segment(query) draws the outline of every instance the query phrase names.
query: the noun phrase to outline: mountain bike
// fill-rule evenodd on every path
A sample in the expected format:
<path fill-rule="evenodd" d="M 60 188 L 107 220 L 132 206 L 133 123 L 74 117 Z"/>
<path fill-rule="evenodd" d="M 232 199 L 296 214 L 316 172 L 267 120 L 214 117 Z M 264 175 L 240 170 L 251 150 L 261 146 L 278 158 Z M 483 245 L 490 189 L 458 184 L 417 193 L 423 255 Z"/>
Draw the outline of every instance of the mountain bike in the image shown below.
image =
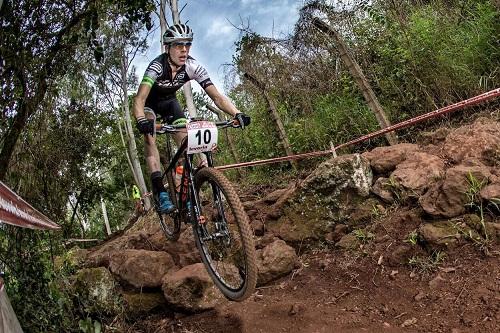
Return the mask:
<path fill-rule="evenodd" d="M 155 206 L 163 232 L 168 239 L 174 241 L 179 238 L 182 223 L 191 224 L 196 244 L 204 264 L 215 284 L 229 300 L 241 301 L 247 298 L 254 292 L 257 278 L 257 272 L 253 234 L 249 224 L 249 219 L 237 194 L 230 182 L 221 172 L 214 168 L 213 151 L 217 146 L 218 129 L 240 126 L 234 124 L 233 120 L 218 122 L 195 120 L 187 124 L 177 125 L 157 125 L 156 134 L 171 134 L 181 131 L 187 131 L 187 136 L 174 155 L 171 141 L 167 140 L 167 157 L 169 161 L 163 174 L 164 183 L 168 183 L 170 197 L 176 208 L 171 214 L 161 214 L 158 197 L 154 197 Z M 206 166 L 194 167 L 193 157 L 198 153 L 203 153 L 206 157 Z M 174 180 L 174 172 L 180 160 L 183 166 L 178 192 Z"/>

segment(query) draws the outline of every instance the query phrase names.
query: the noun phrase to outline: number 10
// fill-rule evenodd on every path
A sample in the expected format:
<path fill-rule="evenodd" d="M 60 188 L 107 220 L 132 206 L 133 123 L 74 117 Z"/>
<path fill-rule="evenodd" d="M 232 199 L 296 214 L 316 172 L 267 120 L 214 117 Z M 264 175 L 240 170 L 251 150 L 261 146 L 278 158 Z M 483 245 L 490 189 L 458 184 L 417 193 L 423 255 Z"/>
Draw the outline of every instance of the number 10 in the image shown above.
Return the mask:
<path fill-rule="evenodd" d="M 209 129 L 205 129 L 203 135 L 203 143 L 206 144 L 210 143 L 211 141 L 211 132 Z M 195 136 L 198 140 L 198 145 L 201 145 L 202 143 L 202 133 L 201 135 L 202 130 L 198 130 Z"/>

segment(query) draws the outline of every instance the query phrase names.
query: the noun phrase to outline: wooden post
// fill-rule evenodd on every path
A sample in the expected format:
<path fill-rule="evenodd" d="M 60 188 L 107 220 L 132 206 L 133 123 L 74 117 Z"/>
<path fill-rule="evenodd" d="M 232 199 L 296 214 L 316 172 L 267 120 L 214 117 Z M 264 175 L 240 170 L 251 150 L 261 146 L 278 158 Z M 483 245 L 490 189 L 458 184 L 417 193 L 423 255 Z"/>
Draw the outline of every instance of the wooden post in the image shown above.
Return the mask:
<path fill-rule="evenodd" d="M 317 18 L 313 18 L 313 23 L 318 29 L 333 38 L 340 54 L 341 58 L 348 68 L 349 71 L 353 77 L 362 93 L 368 105 L 374 114 L 381 128 L 385 128 L 391 125 L 386 115 L 363 72 L 349 51 L 347 46 L 341 36 L 334 28 Z M 391 146 L 398 143 L 398 139 L 394 133 L 388 133 L 384 135 Z"/>
<path fill-rule="evenodd" d="M 271 114 L 277 128 L 279 138 L 288 157 L 294 155 L 289 142 L 285 129 L 273 100 L 272 99 L 266 90 L 264 84 L 258 81 L 255 77 L 248 73 L 244 73 L 244 77 L 256 87 L 261 91 L 265 98 L 268 103 Z M 294 169 L 297 170 L 297 161 L 289 161 Z"/>

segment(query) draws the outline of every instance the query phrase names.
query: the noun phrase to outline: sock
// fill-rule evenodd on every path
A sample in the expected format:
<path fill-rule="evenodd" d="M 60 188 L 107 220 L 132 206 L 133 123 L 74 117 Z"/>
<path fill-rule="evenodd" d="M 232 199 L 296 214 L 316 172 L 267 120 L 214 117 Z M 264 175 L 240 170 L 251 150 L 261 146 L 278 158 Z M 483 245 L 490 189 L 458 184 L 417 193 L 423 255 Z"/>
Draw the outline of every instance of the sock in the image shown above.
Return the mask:
<path fill-rule="evenodd" d="M 155 193 L 165 192 L 166 191 L 163 184 L 162 179 L 162 175 L 161 171 L 156 171 L 151 174 L 151 181 L 154 194 Z"/>

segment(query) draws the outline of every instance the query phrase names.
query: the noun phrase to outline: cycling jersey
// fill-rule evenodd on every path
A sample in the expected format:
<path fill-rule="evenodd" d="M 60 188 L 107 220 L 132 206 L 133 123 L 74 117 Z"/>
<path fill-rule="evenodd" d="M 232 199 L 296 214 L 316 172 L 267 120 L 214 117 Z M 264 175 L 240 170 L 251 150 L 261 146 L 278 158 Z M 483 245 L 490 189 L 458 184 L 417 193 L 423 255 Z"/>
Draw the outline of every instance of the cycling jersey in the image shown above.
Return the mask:
<path fill-rule="evenodd" d="M 150 107 L 154 109 L 158 102 L 164 100 L 169 100 L 175 97 L 175 92 L 183 86 L 187 82 L 191 80 L 196 80 L 203 89 L 213 84 L 210 79 L 207 70 L 202 66 L 193 58 L 189 55 L 185 64 L 181 66 L 174 77 L 172 77 L 172 71 L 168 59 L 168 54 L 163 53 L 151 62 L 146 70 L 141 84 L 145 84 L 150 86 L 151 90 L 146 100 L 146 106 Z"/>
<path fill-rule="evenodd" d="M 185 123 L 186 121 L 183 110 L 178 101 L 175 94 L 185 83 L 191 80 L 196 80 L 200 85 L 204 89 L 213 84 L 210 79 L 207 70 L 202 66 L 193 58 L 188 56 L 186 63 L 179 68 L 174 78 L 172 76 L 172 70 L 168 61 L 168 54 L 163 53 L 151 62 L 146 70 L 141 84 L 145 84 L 152 87 L 145 103 L 145 111 L 153 112 L 157 118 L 162 118 L 166 123 L 170 124 Z"/>

